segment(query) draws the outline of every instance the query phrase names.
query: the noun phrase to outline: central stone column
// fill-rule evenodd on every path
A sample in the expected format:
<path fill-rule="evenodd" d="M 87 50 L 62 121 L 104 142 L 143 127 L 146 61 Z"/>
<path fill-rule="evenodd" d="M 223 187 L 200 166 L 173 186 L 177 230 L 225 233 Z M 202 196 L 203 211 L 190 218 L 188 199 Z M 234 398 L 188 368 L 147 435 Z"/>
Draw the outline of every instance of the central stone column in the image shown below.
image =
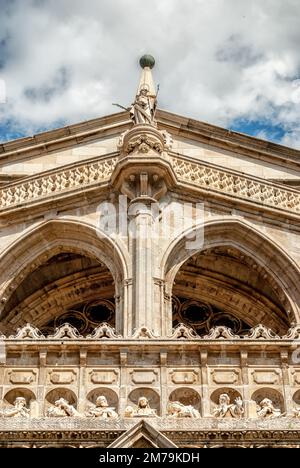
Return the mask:
<path fill-rule="evenodd" d="M 175 182 L 175 176 L 167 156 L 168 147 L 167 134 L 158 130 L 154 126 L 144 125 L 135 125 L 132 129 L 125 133 L 120 140 L 120 159 L 112 178 L 112 186 L 129 200 L 128 209 L 129 226 L 128 231 L 128 244 L 132 260 L 132 287 L 131 291 L 132 303 L 132 308 L 126 319 L 126 328 L 124 332 L 128 336 L 134 335 L 143 327 L 158 335 L 163 335 L 161 311 L 161 298 L 155 298 L 154 289 L 156 259 L 158 255 L 158 240 L 154 237 L 157 232 L 154 227 L 160 212 L 159 202 Z"/>
<path fill-rule="evenodd" d="M 157 323 L 155 323 L 155 316 L 153 309 L 154 298 L 153 295 L 153 273 L 152 269 L 153 259 L 153 224 L 154 220 L 152 207 L 156 205 L 156 201 L 145 194 L 148 184 L 148 174 L 143 172 L 140 176 L 141 196 L 131 201 L 129 208 L 129 217 L 131 221 L 132 250 L 133 264 L 133 328 L 138 329 L 145 326 L 151 330 L 157 329 Z"/>

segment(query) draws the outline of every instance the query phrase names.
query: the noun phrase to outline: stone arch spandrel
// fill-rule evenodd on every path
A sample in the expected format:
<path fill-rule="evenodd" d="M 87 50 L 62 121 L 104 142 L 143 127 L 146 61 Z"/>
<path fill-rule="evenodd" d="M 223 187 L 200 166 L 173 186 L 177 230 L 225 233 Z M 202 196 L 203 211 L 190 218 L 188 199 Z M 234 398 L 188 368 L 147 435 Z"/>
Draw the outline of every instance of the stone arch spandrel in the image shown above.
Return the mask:
<path fill-rule="evenodd" d="M 289 321 L 300 323 L 300 269 L 296 262 L 291 258 L 285 250 L 274 241 L 245 221 L 236 219 L 229 218 L 216 221 L 209 221 L 199 226 L 195 229 L 186 231 L 176 240 L 171 243 L 165 253 L 160 265 L 162 278 L 165 280 L 165 290 L 167 297 L 172 295 L 172 291 L 175 278 L 178 272 L 184 263 L 195 254 L 207 249 L 226 245 L 231 246 L 239 250 L 256 261 L 258 265 L 266 269 L 278 286 L 285 298 L 286 305 L 286 311 L 289 317 Z M 186 249 L 186 244 L 187 236 L 194 232 L 197 234 L 199 230 L 204 230 L 204 240 L 203 247 L 199 249 L 191 250 Z"/>

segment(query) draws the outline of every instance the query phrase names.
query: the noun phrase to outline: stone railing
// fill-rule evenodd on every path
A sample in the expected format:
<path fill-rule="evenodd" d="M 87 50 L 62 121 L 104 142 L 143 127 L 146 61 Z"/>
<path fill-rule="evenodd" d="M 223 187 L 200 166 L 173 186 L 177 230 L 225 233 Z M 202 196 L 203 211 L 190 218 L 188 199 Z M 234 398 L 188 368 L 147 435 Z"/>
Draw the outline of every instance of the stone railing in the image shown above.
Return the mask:
<path fill-rule="evenodd" d="M 49 198 L 55 194 L 60 194 L 73 191 L 100 183 L 108 182 L 117 163 L 117 158 L 111 158 L 94 162 L 87 162 L 72 168 L 54 172 L 40 177 L 34 177 L 23 182 L 15 183 L 3 188 L 0 192 L 0 211 L 20 205 Z"/>
<path fill-rule="evenodd" d="M 244 336 L 236 335 L 231 329 L 224 326 L 219 326 L 210 330 L 209 334 L 202 337 L 196 334 L 194 330 L 182 324 L 174 328 L 171 335 L 164 337 L 157 335 L 154 331 L 150 330 L 145 326 L 135 330 L 133 336 L 124 338 L 119 334 L 109 324 L 105 323 L 94 329 L 92 333 L 85 337 L 81 335 L 76 328 L 71 325 L 66 323 L 57 328 L 53 334 L 46 337 L 35 326 L 28 324 L 23 327 L 19 328 L 15 334 L 7 337 L 0 334 L 0 344 L 6 341 L 33 340 L 40 341 L 49 340 L 83 340 L 87 341 L 98 340 L 166 340 L 178 342 L 178 340 L 190 340 L 207 341 L 220 340 L 235 341 L 239 340 L 239 344 L 246 340 L 278 341 L 287 340 L 293 341 L 300 340 L 300 325 L 296 325 L 289 330 L 286 335 L 281 337 L 277 335 L 270 329 L 260 324 L 250 330 Z"/>
<path fill-rule="evenodd" d="M 282 187 L 266 182 L 261 182 L 257 179 L 224 171 L 195 162 L 192 162 L 176 157 L 171 156 L 170 160 L 176 175 L 179 181 L 193 185 L 203 189 L 210 190 L 244 199 L 250 202 L 255 202 L 273 208 L 300 213 L 300 193 L 292 189 Z"/>

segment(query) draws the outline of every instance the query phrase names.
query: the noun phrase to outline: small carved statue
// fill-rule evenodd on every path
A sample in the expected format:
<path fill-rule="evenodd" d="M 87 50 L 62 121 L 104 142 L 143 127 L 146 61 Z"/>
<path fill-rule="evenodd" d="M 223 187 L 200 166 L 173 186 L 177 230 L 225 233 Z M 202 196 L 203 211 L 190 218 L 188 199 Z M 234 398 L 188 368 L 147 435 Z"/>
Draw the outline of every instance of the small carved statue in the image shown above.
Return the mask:
<path fill-rule="evenodd" d="M 168 408 L 168 417 L 171 418 L 200 418 L 200 414 L 198 410 L 197 410 L 192 406 L 190 405 L 186 406 L 181 403 L 177 401 L 173 402 L 170 402 Z"/>
<path fill-rule="evenodd" d="M 264 398 L 260 403 L 257 408 L 257 413 L 260 419 L 261 418 L 269 418 L 269 419 L 278 417 L 282 416 L 281 410 L 274 407 L 273 401 L 268 398 Z"/>
<path fill-rule="evenodd" d="M 242 399 L 240 397 L 236 398 L 232 404 L 230 402 L 230 398 L 228 394 L 221 394 L 219 398 L 219 405 L 215 408 L 213 413 L 214 417 L 221 418 L 231 418 L 240 419 L 243 417 L 244 413 L 244 407 Z"/>
<path fill-rule="evenodd" d="M 138 401 L 138 405 L 137 409 L 135 409 L 130 406 L 126 408 L 125 413 L 125 417 L 129 418 L 136 417 L 158 417 L 155 409 L 151 409 L 150 406 L 148 399 L 146 397 L 142 396 L 143 397 L 140 397 Z"/>
<path fill-rule="evenodd" d="M 300 407 L 295 408 L 293 410 L 293 414 L 294 418 L 300 418 Z"/>
<path fill-rule="evenodd" d="M 55 418 L 72 417 L 82 417 L 82 415 L 71 405 L 69 403 L 66 399 L 62 398 L 58 399 L 60 400 L 55 401 L 55 404 L 49 407 L 46 414 L 47 417 Z"/>
<path fill-rule="evenodd" d="M 14 403 L 14 406 L 10 408 L 1 409 L 0 412 L 0 417 L 9 418 L 30 418 L 30 410 L 27 408 L 26 399 L 22 397 L 17 397 Z"/>
<path fill-rule="evenodd" d="M 115 408 L 109 407 L 107 400 L 105 396 L 99 396 L 96 400 L 96 404 L 90 407 L 86 414 L 87 417 L 103 419 L 116 419 L 118 418 L 118 414 L 116 413 Z"/>
<path fill-rule="evenodd" d="M 149 91 L 146 85 L 140 89 L 140 93 L 136 97 L 135 101 L 132 105 L 130 109 L 130 114 L 131 118 L 135 124 L 140 124 L 155 125 L 155 115 L 157 104 L 157 100 L 156 96 L 149 95 Z"/>

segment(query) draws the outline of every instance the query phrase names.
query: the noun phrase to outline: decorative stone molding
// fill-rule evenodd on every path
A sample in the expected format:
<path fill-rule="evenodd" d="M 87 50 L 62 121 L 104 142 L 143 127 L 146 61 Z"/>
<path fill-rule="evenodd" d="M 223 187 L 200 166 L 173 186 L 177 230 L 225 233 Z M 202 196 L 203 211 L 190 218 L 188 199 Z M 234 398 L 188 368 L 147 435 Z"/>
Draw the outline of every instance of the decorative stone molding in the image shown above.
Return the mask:
<path fill-rule="evenodd" d="M 110 339 L 118 339 L 122 338 L 122 336 L 116 332 L 116 330 L 106 323 L 103 323 L 92 332 L 93 333 L 89 335 L 85 338 L 93 340 Z"/>
<path fill-rule="evenodd" d="M 295 326 L 289 329 L 288 333 L 284 336 L 283 335 L 282 339 L 294 340 L 296 340 L 300 339 L 300 325 L 295 325 Z"/>
<path fill-rule="evenodd" d="M 252 378 L 254 382 L 255 383 L 259 385 L 275 385 L 275 384 L 279 385 L 281 382 L 281 375 L 279 371 L 277 370 L 272 370 L 266 371 L 268 370 L 255 369 L 257 370 L 252 371 Z"/>
<path fill-rule="evenodd" d="M 14 385 L 30 385 L 36 382 L 37 375 L 37 371 L 30 370 L 26 370 L 22 369 L 23 370 L 16 369 L 18 370 L 9 371 L 7 376 L 8 378 L 9 383 L 10 383 Z"/>
<path fill-rule="evenodd" d="M 167 338 L 171 339 L 188 339 L 192 340 L 196 339 L 200 339 L 199 335 L 191 328 L 181 323 L 182 324 L 178 324 L 173 330 L 173 333 Z"/>
<path fill-rule="evenodd" d="M 213 328 L 208 335 L 204 336 L 203 339 L 208 340 L 226 339 L 230 340 L 234 339 L 235 340 L 240 339 L 242 338 L 238 335 L 234 334 L 232 330 L 230 328 L 223 326 L 220 326 Z"/>
<path fill-rule="evenodd" d="M 281 338 L 272 331 L 272 330 L 261 324 L 251 329 L 248 334 L 243 337 L 246 339 L 255 339 L 276 340 Z"/>
<path fill-rule="evenodd" d="M 70 385 L 77 380 L 77 374 L 75 370 L 61 369 L 60 369 L 51 370 L 48 375 L 49 382 L 54 385 Z"/>
<path fill-rule="evenodd" d="M 64 324 L 55 331 L 54 335 L 49 336 L 49 339 L 55 339 L 53 340 L 60 339 L 76 339 L 83 338 L 79 333 L 77 329 L 71 325 L 66 323 L 67 324 Z"/>
<path fill-rule="evenodd" d="M 167 131 L 158 131 L 155 127 L 148 125 L 135 125 L 132 129 L 125 132 L 119 139 L 118 148 L 123 155 L 136 154 L 136 153 L 145 154 L 152 150 L 153 151 L 160 154 L 164 152 L 171 150 L 173 142 L 172 138 Z"/>
<path fill-rule="evenodd" d="M 133 384 L 138 385 L 146 384 L 148 385 L 152 385 L 157 382 L 158 378 L 158 371 L 154 370 L 134 370 L 130 372 L 131 376 L 131 381 L 132 379 Z"/>
<path fill-rule="evenodd" d="M 62 194 L 101 183 L 108 182 L 117 163 L 117 158 L 113 158 L 91 163 L 87 162 L 85 164 L 72 168 L 54 172 L 42 177 L 37 177 L 23 182 L 12 184 L 0 190 L 0 211 L 22 204 L 27 204 L 34 201 L 41 201 L 57 194 Z"/>
<path fill-rule="evenodd" d="M 173 370 L 170 374 L 170 379 L 173 384 L 178 385 L 193 385 L 199 382 L 199 375 L 197 371 L 195 370 L 183 369 L 179 369 L 177 370 Z"/>
<path fill-rule="evenodd" d="M 200 163 L 192 162 L 176 157 L 172 156 L 170 160 L 179 181 L 193 185 L 195 185 L 199 188 L 213 190 L 220 193 L 244 199 L 251 203 L 255 202 L 267 206 L 293 212 L 299 214 L 300 212 L 300 195 L 298 191 L 290 189 L 285 189 L 272 183 L 262 182 L 254 178 L 242 176 L 228 172 L 223 171 L 213 167 L 206 166 Z"/>
<path fill-rule="evenodd" d="M 9 337 L 10 340 L 36 340 L 45 339 L 44 335 L 34 326 L 30 324 L 25 325 L 25 326 L 18 329 L 16 334 Z"/>
<path fill-rule="evenodd" d="M 94 369 L 90 374 L 90 382 L 96 385 L 109 384 L 114 384 L 118 382 L 119 376 L 118 372 L 115 370 L 106 369 L 105 371 L 101 370 L 96 370 Z"/>
<path fill-rule="evenodd" d="M 148 328 L 144 326 L 135 330 L 132 336 L 132 339 L 156 339 L 160 337 L 153 331 L 148 329 Z"/>

